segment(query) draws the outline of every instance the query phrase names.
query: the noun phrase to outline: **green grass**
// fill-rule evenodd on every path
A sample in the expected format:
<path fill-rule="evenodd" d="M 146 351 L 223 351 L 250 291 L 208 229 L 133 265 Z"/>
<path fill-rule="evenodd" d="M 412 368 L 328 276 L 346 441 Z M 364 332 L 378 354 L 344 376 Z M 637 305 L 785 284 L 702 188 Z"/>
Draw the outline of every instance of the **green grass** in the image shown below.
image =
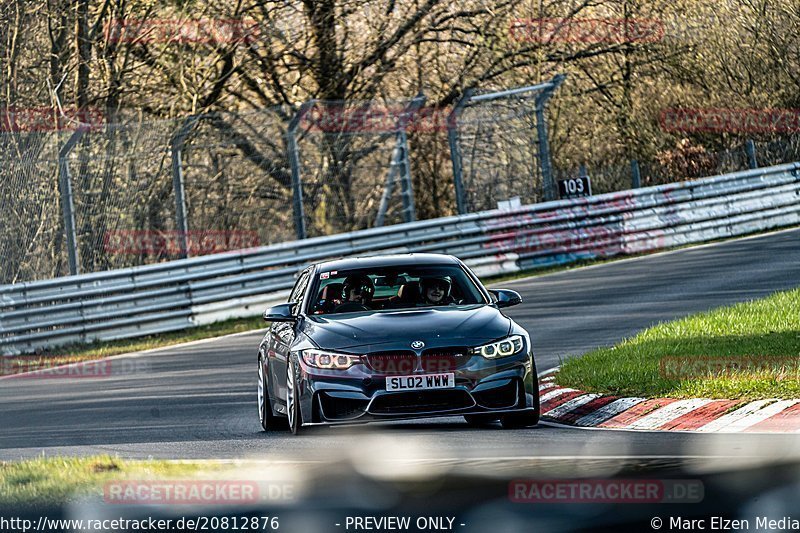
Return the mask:
<path fill-rule="evenodd" d="M 629 396 L 686 398 L 724 398 L 735 399 L 800 398 L 800 289 L 776 293 L 766 298 L 721 308 L 652 327 L 615 346 L 592 351 L 580 358 L 570 359 L 564 363 L 556 379 L 559 385 L 592 392 Z"/>
<path fill-rule="evenodd" d="M 153 461 L 128 461 L 108 456 L 97 456 L 85 458 L 68 458 L 64 457 L 44 458 L 14 462 L 0 462 L 0 508 L 37 508 L 59 506 L 67 502 L 86 495 L 103 496 L 103 483 L 128 479 L 137 480 L 191 479 L 204 472 L 222 469 L 221 465 L 204 463 Z"/>

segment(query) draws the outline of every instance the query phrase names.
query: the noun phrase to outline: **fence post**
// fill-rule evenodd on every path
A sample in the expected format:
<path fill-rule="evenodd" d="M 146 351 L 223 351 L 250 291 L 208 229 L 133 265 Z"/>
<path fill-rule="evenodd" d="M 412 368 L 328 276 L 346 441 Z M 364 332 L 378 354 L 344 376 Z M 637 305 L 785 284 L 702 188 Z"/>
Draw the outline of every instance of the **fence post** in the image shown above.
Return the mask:
<path fill-rule="evenodd" d="M 461 112 L 474 94 L 474 88 L 467 88 L 452 110 L 448 115 L 447 121 L 448 141 L 452 162 L 457 214 L 466 214 L 466 202 L 465 193 L 463 185 L 463 173 L 462 161 L 459 142 L 458 125 L 458 118 Z"/>
<path fill-rule="evenodd" d="M 406 132 L 403 130 L 397 134 L 398 138 L 396 150 L 399 152 L 398 159 L 402 162 L 401 181 L 401 193 L 403 205 L 404 219 L 405 222 L 413 222 L 416 220 L 415 207 L 415 202 L 408 155 L 408 142 Z"/>
<path fill-rule="evenodd" d="M 755 145 L 753 139 L 748 139 L 745 144 L 745 148 L 748 160 L 748 165 L 750 169 L 754 169 L 758 168 Z"/>
<path fill-rule="evenodd" d="M 545 202 L 557 199 L 557 190 L 552 171 L 549 147 L 547 128 L 544 111 L 545 106 L 548 100 L 553 93 L 563 82 L 565 78 L 565 74 L 558 74 L 550 82 L 551 86 L 543 91 L 536 99 L 536 116 L 539 151 L 540 168 L 542 176 Z"/>
<path fill-rule="evenodd" d="M 399 152 L 396 160 L 400 162 L 402 166 L 401 181 L 401 193 L 403 204 L 404 222 L 413 222 L 416 220 L 415 201 L 408 154 L 408 140 L 406 130 L 409 120 L 409 118 L 413 119 L 419 110 L 426 102 L 426 97 L 422 94 L 418 94 L 406 108 L 403 113 L 403 116 L 399 117 L 396 148 Z"/>
<path fill-rule="evenodd" d="M 69 164 L 67 158 L 77 143 L 83 136 L 86 130 L 84 126 L 80 126 L 60 149 L 58 155 L 59 183 L 62 213 L 68 256 L 68 260 L 70 275 L 76 275 L 80 274 L 74 213 L 74 205 Z"/>
<path fill-rule="evenodd" d="M 293 217 L 297 240 L 301 240 L 306 238 L 306 231 L 302 182 L 300 171 L 300 161 L 296 133 L 301 119 L 316 102 L 316 100 L 310 100 L 302 104 L 290 121 L 287 132 L 287 155 L 290 163 L 292 187 L 293 199 Z"/>
<path fill-rule="evenodd" d="M 389 200 L 393 192 L 395 181 L 395 174 L 394 170 L 395 162 L 393 157 L 390 170 L 387 176 L 387 181 L 380 201 L 377 217 L 376 215 L 375 227 L 383 227 L 386 211 L 387 213 Z"/>
<path fill-rule="evenodd" d="M 633 159 L 629 162 L 631 163 L 632 179 L 631 187 L 635 189 L 641 187 L 641 178 L 639 164 L 637 159 Z"/>
<path fill-rule="evenodd" d="M 412 222 L 416 220 L 414 195 L 410 169 L 410 163 L 408 155 L 408 141 L 406 131 L 409 122 L 412 122 L 416 114 L 426 101 L 426 97 L 420 93 L 403 110 L 395 123 L 396 133 L 396 142 L 393 152 L 386 184 L 379 206 L 375 227 L 383 226 L 388 206 L 394 187 L 396 176 L 400 172 L 401 192 L 403 206 L 404 222 Z"/>
<path fill-rule="evenodd" d="M 180 258 L 187 258 L 189 253 L 188 238 L 188 224 L 186 214 L 186 209 L 185 188 L 182 167 L 182 153 L 186 138 L 195 125 L 200 116 L 189 116 L 183 123 L 181 127 L 171 140 L 171 155 L 173 186 L 175 201 L 175 211 L 177 236 L 180 248 Z"/>

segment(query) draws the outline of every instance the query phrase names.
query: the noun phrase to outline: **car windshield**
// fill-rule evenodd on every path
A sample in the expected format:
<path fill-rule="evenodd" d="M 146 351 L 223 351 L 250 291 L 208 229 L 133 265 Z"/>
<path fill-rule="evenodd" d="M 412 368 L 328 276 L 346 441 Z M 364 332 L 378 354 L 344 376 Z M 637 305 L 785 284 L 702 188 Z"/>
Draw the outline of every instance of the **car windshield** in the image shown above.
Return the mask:
<path fill-rule="evenodd" d="M 459 266 L 413 266 L 327 271 L 323 270 L 318 273 L 318 283 L 310 304 L 310 314 L 319 315 L 384 310 L 408 309 L 422 307 L 438 307 L 483 304 L 487 302 L 477 285 Z"/>

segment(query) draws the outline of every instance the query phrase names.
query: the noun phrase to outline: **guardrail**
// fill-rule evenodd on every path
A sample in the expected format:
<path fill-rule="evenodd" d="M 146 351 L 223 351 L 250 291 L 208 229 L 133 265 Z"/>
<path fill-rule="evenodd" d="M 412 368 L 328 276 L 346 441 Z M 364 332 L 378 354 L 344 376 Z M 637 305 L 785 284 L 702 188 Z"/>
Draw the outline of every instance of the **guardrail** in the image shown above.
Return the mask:
<path fill-rule="evenodd" d="M 35 351 L 62 344 L 126 338 L 182 329 L 233 317 L 258 315 L 268 303 L 283 299 L 293 284 L 295 273 L 312 262 L 345 256 L 417 252 L 439 252 L 459 256 L 481 276 L 505 273 L 593 258 L 637 253 L 800 224 L 800 162 L 695 180 L 580 199 L 536 204 L 509 211 L 495 210 L 384 227 L 152 265 L 41 281 L 0 286 L 0 350 L 4 355 Z"/>

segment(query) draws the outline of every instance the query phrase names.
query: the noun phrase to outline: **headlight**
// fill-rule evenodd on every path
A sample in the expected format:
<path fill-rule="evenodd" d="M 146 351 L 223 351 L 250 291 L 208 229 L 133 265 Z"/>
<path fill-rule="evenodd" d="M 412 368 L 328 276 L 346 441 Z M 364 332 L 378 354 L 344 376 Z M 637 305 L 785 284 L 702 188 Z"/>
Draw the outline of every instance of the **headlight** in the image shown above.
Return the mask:
<path fill-rule="evenodd" d="M 302 355 L 303 361 L 309 366 L 322 369 L 346 369 L 361 362 L 361 356 L 342 354 L 318 350 L 303 350 Z"/>
<path fill-rule="evenodd" d="M 514 335 L 500 341 L 474 348 L 472 350 L 472 355 L 480 355 L 489 359 L 505 357 L 516 354 L 523 350 L 525 345 L 522 335 Z"/>

